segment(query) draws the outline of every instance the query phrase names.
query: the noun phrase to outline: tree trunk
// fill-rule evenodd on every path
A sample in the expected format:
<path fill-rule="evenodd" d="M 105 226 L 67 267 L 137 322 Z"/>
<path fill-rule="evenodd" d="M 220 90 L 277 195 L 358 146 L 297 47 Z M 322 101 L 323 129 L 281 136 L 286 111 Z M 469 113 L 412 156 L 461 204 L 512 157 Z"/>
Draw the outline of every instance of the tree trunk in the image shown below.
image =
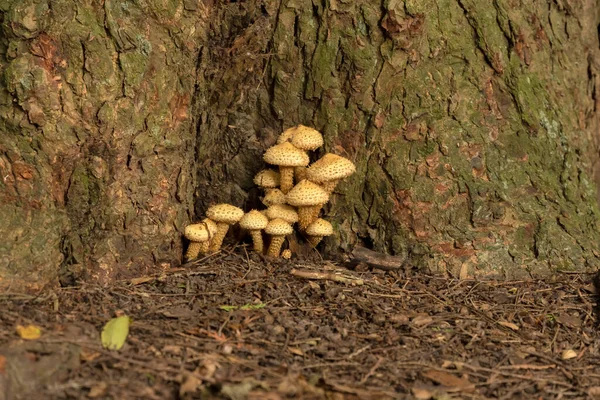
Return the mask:
<path fill-rule="evenodd" d="M 483 276 L 521 277 L 546 275 L 559 270 L 595 270 L 598 265 L 599 219 L 593 174 L 598 158 L 599 15 L 597 1 L 430 0 L 426 1 L 251 1 L 214 4 L 211 0 L 80 1 L 0 0 L 3 33 L 1 42 L 3 85 L 0 89 L 0 222 L 0 283 L 0 287 L 35 288 L 73 275 L 103 280 L 179 263 L 182 255 L 181 234 L 186 223 L 201 218 L 210 203 L 227 202 L 248 209 L 260 205 L 252 178 L 263 166 L 261 156 L 283 129 L 301 123 L 323 131 L 327 150 L 354 160 L 358 173 L 340 184 L 324 214 L 334 225 L 337 235 L 326 240 L 322 250 L 331 257 L 359 246 L 408 257 L 415 266 L 462 277 Z"/>

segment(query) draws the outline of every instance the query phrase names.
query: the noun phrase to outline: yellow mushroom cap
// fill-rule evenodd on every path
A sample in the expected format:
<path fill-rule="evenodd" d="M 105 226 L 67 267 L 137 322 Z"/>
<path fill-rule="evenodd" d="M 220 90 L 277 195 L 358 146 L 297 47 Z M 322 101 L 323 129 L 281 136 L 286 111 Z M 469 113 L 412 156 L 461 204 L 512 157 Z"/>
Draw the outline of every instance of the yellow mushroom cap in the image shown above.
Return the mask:
<path fill-rule="evenodd" d="M 312 128 L 302 125 L 298 125 L 290 141 L 292 145 L 300 149 L 307 151 L 311 151 L 315 150 L 323 145 L 323 138 L 322 134 L 318 131 Z"/>
<path fill-rule="evenodd" d="M 226 203 L 222 203 L 213 206 L 208 209 L 206 215 L 212 220 L 216 222 L 220 222 L 224 223 L 231 224 L 238 222 L 242 217 L 244 215 L 244 211 L 242 209 Z"/>
<path fill-rule="evenodd" d="M 273 205 L 276 204 L 284 204 L 286 201 L 285 195 L 281 190 L 277 189 L 269 189 L 268 191 L 267 189 L 265 196 L 261 199 L 262 203 L 268 207 Z"/>
<path fill-rule="evenodd" d="M 319 218 L 310 224 L 305 231 L 307 235 L 314 236 L 328 236 L 333 234 L 333 228 L 331 224 L 327 221 L 323 219 Z"/>
<path fill-rule="evenodd" d="M 240 227 L 244 229 L 251 230 L 260 230 L 264 229 L 267 225 L 270 220 L 258 210 L 251 210 L 242 217 L 239 222 Z"/>
<path fill-rule="evenodd" d="M 280 135 L 277 140 L 277 144 L 281 144 L 285 142 L 289 142 L 292 138 L 297 128 L 296 126 L 287 129 L 283 132 Z"/>
<path fill-rule="evenodd" d="M 277 188 L 280 184 L 280 174 L 274 170 L 268 169 L 264 169 L 257 173 L 254 178 L 254 183 L 259 186 L 265 188 Z"/>
<path fill-rule="evenodd" d="M 203 218 L 205 219 L 201 220 L 199 224 L 203 224 L 206 228 L 208 231 L 209 235 L 209 239 L 211 238 L 217 233 L 218 229 L 217 225 L 215 222 L 208 218 Z"/>
<path fill-rule="evenodd" d="M 284 204 L 275 204 L 271 206 L 266 210 L 266 215 L 270 220 L 279 218 L 284 220 L 291 224 L 298 222 L 298 214 L 294 207 Z"/>
<path fill-rule="evenodd" d="M 306 171 L 307 179 L 318 183 L 341 179 L 342 179 L 351 175 L 356 171 L 355 165 L 349 160 L 343 157 L 331 153 L 327 153 L 323 157 L 312 164 Z"/>
<path fill-rule="evenodd" d="M 270 164 L 285 167 L 307 166 L 309 162 L 309 156 L 302 150 L 297 148 L 288 142 L 287 142 L 270 147 L 271 148 L 267 149 L 263 157 L 264 161 Z"/>
<path fill-rule="evenodd" d="M 293 233 L 293 229 L 291 225 L 283 219 L 277 218 L 278 219 L 271 220 L 266 227 L 265 230 L 266 233 L 273 236 L 285 236 Z"/>
<path fill-rule="evenodd" d="M 188 240 L 196 242 L 204 242 L 209 240 L 211 235 L 205 225 L 201 223 L 196 224 L 191 224 L 185 227 L 184 235 Z"/>
<path fill-rule="evenodd" d="M 316 184 L 306 179 L 303 180 L 291 189 L 286 196 L 286 200 L 288 204 L 298 207 L 303 207 L 324 204 L 329 200 L 329 194 L 322 188 Z"/>

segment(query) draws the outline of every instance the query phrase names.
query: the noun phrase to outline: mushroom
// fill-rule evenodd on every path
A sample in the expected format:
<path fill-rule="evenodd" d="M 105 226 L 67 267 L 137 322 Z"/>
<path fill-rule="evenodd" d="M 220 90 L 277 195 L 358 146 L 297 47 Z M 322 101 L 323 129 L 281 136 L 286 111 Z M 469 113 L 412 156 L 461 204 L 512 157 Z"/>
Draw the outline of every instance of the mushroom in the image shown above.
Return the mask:
<path fill-rule="evenodd" d="M 217 232 L 211 240 L 210 249 L 211 252 L 215 252 L 220 249 L 230 225 L 239 221 L 244 214 L 243 210 L 237 207 L 224 203 L 222 204 L 218 204 L 211 207 L 207 210 L 207 216 L 217 224 Z"/>
<path fill-rule="evenodd" d="M 245 229 L 249 231 L 252 238 L 254 251 L 262 254 L 263 250 L 263 241 L 261 231 L 263 229 L 268 225 L 269 219 L 258 210 L 251 210 L 242 217 L 239 222 L 241 228 Z"/>
<path fill-rule="evenodd" d="M 184 257 L 186 262 L 196 258 L 199 254 L 203 244 L 209 242 L 210 236 L 209 232 L 205 225 L 200 223 L 196 224 L 191 224 L 185 227 L 184 234 L 185 238 L 189 240 L 190 242 Z"/>
<path fill-rule="evenodd" d="M 267 256 L 278 257 L 282 245 L 285 239 L 285 236 L 293 233 L 293 228 L 289 223 L 282 219 L 278 218 L 270 221 L 266 227 L 265 232 L 271 236 L 271 241 L 267 252 Z"/>
<path fill-rule="evenodd" d="M 258 186 L 264 188 L 277 188 L 280 184 L 280 174 L 273 170 L 269 169 L 265 169 L 258 172 L 254 177 L 253 182 Z"/>
<path fill-rule="evenodd" d="M 331 224 L 327 221 L 323 219 L 319 218 L 307 226 L 305 233 L 308 235 L 307 240 L 312 248 L 316 247 L 323 238 L 323 237 L 328 236 L 333 234 L 333 228 Z"/>
<path fill-rule="evenodd" d="M 286 249 L 281 252 L 281 257 L 288 260 L 291 259 L 292 255 L 292 251 L 290 249 Z"/>
<path fill-rule="evenodd" d="M 209 252 L 209 250 L 210 240 L 217 234 L 218 228 L 216 223 L 209 218 L 205 218 L 199 222 L 204 225 L 208 231 L 209 235 L 209 240 L 201 243 L 200 254 L 205 254 Z"/>
<path fill-rule="evenodd" d="M 297 148 L 288 142 L 284 142 L 284 143 L 273 146 L 267 149 L 263 157 L 264 161 L 270 164 L 279 166 L 280 178 L 280 189 L 285 195 L 293 186 L 294 167 L 307 166 L 309 162 L 309 156 L 302 150 Z"/>
<path fill-rule="evenodd" d="M 327 202 L 329 198 L 329 194 L 318 185 L 308 180 L 303 180 L 295 186 L 293 188 L 286 196 L 287 203 L 298 208 L 299 226 L 301 230 L 305 230 L 313 221 L 317 219 L 320 210 L 323 204 Z"/>
<path fill-rule="evenodd" d="M 297 223 L 299 218 L 297 212 L 295 208 L 291 206 L 284 204 L 274 204 L 267 209 L 265 213 L 269 220 L 280 218 L 291 224 Z"/>
<path fill-rule="evenodd" d="M 275 204 L 283 204 L 286 202 L 285 195 L 280 189 L 267 189 L 266 192 L 265 196 L 261 198 L 262 203 L 268 207 Z"/>
<path fill-rule="evenodd" d="M 349 160 L 343 157 L 331 153 L 327 153 L 320 159 L 315 162 L 307 169 L 306 174 L 307 179 L 313 182 L 320 184 L 328 193 L 332 193 L 335 187 L 340 180 L 353 174 L 356 170 L 355 165 Z"/>
<path fill-rule="evenodd" d="M 298 125 L 295 130 L 290 141 L 291 144 L 300 149 L 307 151 L 312 151 L 317 149 L 322 146 L 324 142 L 322 134 L 318 131 L 312 128 L 302 125 Z"/>

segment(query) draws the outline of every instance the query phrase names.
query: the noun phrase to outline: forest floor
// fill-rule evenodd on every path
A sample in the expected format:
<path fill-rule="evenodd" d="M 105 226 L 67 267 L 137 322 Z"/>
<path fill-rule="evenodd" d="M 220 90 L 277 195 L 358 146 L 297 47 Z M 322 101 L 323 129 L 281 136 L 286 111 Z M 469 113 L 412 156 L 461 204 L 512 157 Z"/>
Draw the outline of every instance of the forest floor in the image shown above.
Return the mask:
<path fill-rule="evenodd" d="M 597 300 L 591 276 L 566 274 L 549 281 L 487 281 L 457 280 L 402 271 L 381 271 L 359 266 L 352 271 L 326 261 L 313 262 L 268 260 L 246 253 L 244 246 L 153 276 L 119 282 L 109 287 L 86 285 L 74 288 L 64 288 L 36 297 L 14 294 L 0 294 L 0 400 L 28 398 L 51 399 L 107 398 L 118 399 L 382 399 L 475 399 L 492 398 L 519 399 L 600 398 L 600 338 L 597 327 Z M 104 349 L 99 338 L 103 325 L 120 311 L 133 319 L 126 343 L 119 352 Z M 40 338 L 24 341 L 16 332 L 16 326 L 33 324 L 41 328 Z"/>

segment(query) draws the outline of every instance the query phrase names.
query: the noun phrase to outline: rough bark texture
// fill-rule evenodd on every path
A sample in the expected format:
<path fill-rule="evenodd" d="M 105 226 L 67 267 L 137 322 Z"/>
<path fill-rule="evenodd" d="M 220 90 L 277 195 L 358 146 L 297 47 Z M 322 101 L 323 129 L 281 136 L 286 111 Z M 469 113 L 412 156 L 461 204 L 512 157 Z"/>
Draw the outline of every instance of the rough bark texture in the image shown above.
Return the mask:
<path fill-rule="evenodd" d="M 0 287 L 18 290 L 25 286 L 34 289 L 45 283 L 56 284 L 60 269 L 67 283 L 69 273 L 103 281 L 114 277 L 117 272 L 127 273 L 179 263 L 181 258 L 181 229 L 189 221 L 192 201 L 195 133 L 188 110 L 195 91 L 195 71 L 206 11 L 193 2 L 133 1 L 2 0 L 0 4 L 2 27 L 0 44 L 2 83 L 0 87 L 0 221 Z"/>
<path fill-rule="evenodd" d="M 56 283 L 60 272 L 105 280 L 117 275 L 179 263 L 183 225 L 202 215 L 210 203 L 225 201 L 248 209 L 258 204 L 252 176 L 262 168 L 261 155 L 283 129 L 299 123 L 315 127 L 325 134 L 326 150 L 348 157 L 358 165 L 357 174 L 339 184 L 325 213 L 336 229 L 336 236 L 326 239 L 323 250 L 331 256 L 360 244 L 378 251 L 410 256 L 417 266 L 462 276 L 503 275 L 513 277 L 544 274 L 561 269 L 596 269 L 599 219 L 592 175 L 598 131 L 598 1 L 431 0 L 421 1 L 252 1 L 216 4 L 191 0 L 84 1 L 0 0 L 0 74 L 0 222 L 0 289 Z"/>

